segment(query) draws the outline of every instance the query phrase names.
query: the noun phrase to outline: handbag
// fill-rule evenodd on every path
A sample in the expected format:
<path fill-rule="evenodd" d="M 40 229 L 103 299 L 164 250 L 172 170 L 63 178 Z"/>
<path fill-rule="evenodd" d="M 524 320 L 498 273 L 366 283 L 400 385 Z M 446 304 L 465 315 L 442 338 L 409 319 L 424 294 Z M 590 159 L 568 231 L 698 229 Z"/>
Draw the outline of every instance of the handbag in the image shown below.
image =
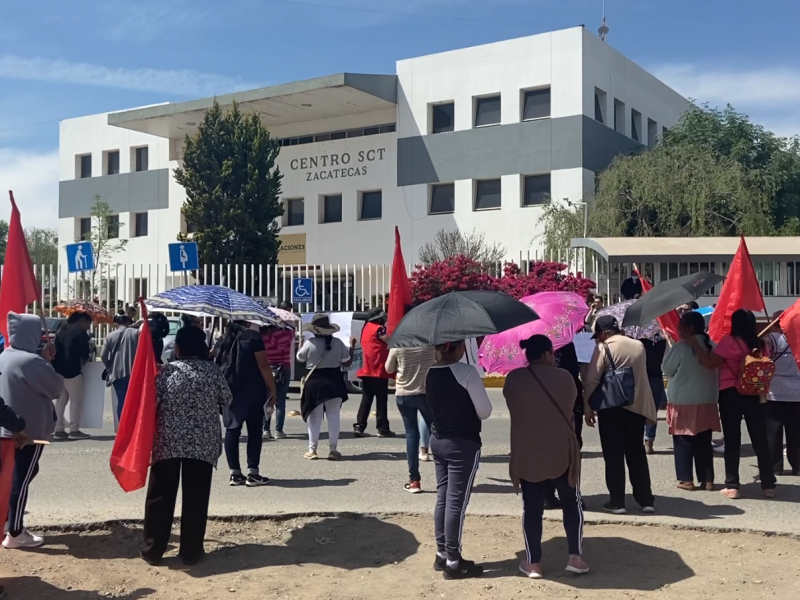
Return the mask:
<path fill-rule="evenodd" d="M 610 369 L 606 370 L 599 385 L 593 392 L 589 399 L 589 404 L 593 410 L 597 412 L 613 408 L 619 408 L 632 405 L 635 400 L 635 381 L 632 367 L 617 368 L 606 343 L 602 343 L 603 349 L 610 365 Z"/>

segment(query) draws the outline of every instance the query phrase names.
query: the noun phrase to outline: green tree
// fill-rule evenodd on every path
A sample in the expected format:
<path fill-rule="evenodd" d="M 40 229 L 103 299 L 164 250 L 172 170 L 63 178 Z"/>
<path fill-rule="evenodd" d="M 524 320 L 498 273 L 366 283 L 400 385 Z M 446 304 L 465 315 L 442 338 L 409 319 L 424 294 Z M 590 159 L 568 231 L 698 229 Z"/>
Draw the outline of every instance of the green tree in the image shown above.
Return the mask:
<path fill-rule="evenodd" d="M 56 229 L 40 228 L 26 228 L 25 235 L 31 259 L 33 265 L 44 265 L 46 269 L 51 265 L 55 266 L 58 262 L 58 233 Z"/>
<path fill-rule="evenodd" d="M 425 244 L 420 248 L 419 257 L 422 264 L 426 266 L 442 261 L 460 256 L 465 256 L 484 265 L 497 265 L 506 257 L 506 248 L 499 243 L 486 241 L 485 234 L 474 229 L 470 232 L 452 231 L 441 229 L 436 232 L 432 241 Z"/>
<path fill-rule="evenodd" d="M 225 113 L 215 101 L 213 106 L 207 111 L 197 133 L 186 138 L 182 167 L 175 170 L 175 180 L 186 189 L 187 200 L 182 209 L 185 220 L 195 228 L 193 234 L 181 234 L 178 240 L 197 242 L 200 262 L 207 264 L 276 264 L 278 257 L 280 227 L 277 220 L 284 214 L 280 198 L 282 175 L 275 163 L 280 149 L 278 139 L 272 138 L 256 113 L 243 114 L 236 103 Z"/>
<path fill-rule="evenodd" d="M 0 220 L 0 264 L 3 264 L 5 261 L 5 255 L 6 251 L 7 241 L 9 230 L 9 223 L 4 220 Z"/>
<path fill-rule="evenodd" d="M 102 295 L 105 290 L 104 282 L 110 275 L 114 257 L 127 246 L 128 239 L 120 239 L 120 232 L 126 223 L 119 222 L 118 218 L 112 211 L 108 203 L 104 202 L 97 194 L 91 212 L 92 226 L 89 238 L 92 244 L 95 256 L 95 269 L 91 271 L 89 286 L 82 290 L 82 296 L 88 297 L 89 293 Z"/>

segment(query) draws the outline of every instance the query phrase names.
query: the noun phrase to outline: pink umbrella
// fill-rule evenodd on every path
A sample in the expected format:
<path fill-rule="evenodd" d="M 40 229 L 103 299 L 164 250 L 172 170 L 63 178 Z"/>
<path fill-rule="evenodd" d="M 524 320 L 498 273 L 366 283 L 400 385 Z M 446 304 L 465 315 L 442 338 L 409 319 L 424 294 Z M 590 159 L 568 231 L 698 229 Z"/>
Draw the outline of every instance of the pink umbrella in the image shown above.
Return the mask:
<path fill-rule="evenodd" d="M 501 333 L 486 336 L 480 348 L 480 363 L 488 373 L 506 374 L 517 368 L 524 367 L 528 364 L 523 351 L 519 345 L 520 341 L 537 334 L 546 335 L 552 342 L 556 350 L 572 342 L 576 333 L 582 330 L 589 308 L 582 297 L 572 292 L 543 292 L 520 299 L 539 315 L 540 319 Z"/>

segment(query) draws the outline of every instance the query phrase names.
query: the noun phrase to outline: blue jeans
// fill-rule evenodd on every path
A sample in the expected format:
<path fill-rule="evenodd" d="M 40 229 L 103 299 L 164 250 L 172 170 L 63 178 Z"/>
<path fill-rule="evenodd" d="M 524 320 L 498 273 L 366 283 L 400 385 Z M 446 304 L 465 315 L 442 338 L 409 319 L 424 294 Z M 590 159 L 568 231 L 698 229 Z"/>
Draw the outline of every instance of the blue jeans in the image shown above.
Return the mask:
<path fill-rule="evenodd" d="M 431 434 L 428 425 L 425 421 L 421 414 L 418 419 L 418 423 L 420 434 L 420 447 L 423 448 L 429 449 L 430 445 Z"/>
<path fill-rule="evenodd" d="M 275 411 L 276 423 L 275 427 L 277 432 L 283 432 L 285 420 L 286 402 L 289 390 L 289 382 L 282 386 L 277 386 L 277 394 Z M 271 424 L 271 417 L 264 420 L 263 431 L 269 431 Z"/>
<path fill-rule="evenodd" d="M 403 420 L 405 430 L 407 458 L 410 481 L 421 481 L 421 476 L 419 470 L 419 456 L 420 432 L 418 422 L 418 414 L 422 416 L 429 429 L 432 420 L 432 416 L 427 404 L 426 395 L 413 395 L 409 396 L 396 396 L 397 406 Z"/>
<path fill-rule="evenodd" d="M 654 400 L 656 412 L 667 404 L 667 398 L 662 375 L 649 375 L 648 378 Z M 657 426 L 655 423 L 651 425 L 645 425 L 645 441 L 654 441 L 656 438 L 656 432 Z"/>
<path fill-rule="evenodd" d="M 119 379 L 112 382 L 117 398 L 117 415 L 118 419 L 121 419 L 122 412 L 130 381 L 130 377 L 124 377 L 126 378 Z"/>

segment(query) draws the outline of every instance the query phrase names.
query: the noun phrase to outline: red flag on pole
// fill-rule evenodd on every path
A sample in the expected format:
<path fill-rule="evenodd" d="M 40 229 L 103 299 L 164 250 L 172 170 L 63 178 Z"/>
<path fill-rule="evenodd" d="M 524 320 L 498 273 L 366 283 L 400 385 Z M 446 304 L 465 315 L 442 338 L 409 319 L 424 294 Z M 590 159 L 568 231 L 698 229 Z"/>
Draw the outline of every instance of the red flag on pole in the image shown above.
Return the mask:
<path fill-rule="evenodd" d="M 733 259 L 726 279 L 723 284 L 717 304 L 710 320 L 708 333 L 712 340 L 719 342 L 723 336 L 730 333 L 730 323 L 732 314 L 738 309 L 746 309 L 756 312 L 766 312 L 766 308 L 762 293 L 744 237 L 742 237 L 736 254 Z"/>
<path fill-rule="evenodd" d="M 147 321 L 147 311 L 143 299 L 139 298 L 141 314 L 143 320 L 129 385 L 117 434 L 112 451 L 110 462 L 112 472 L 124 491 L 129 492 L 142 488 L 146 482 L 150 463 L 156 423 L 156 395 L 155 380 L 157 372 L 154 348 L 151 334 Z"/>
<path fill-rule="evenodd" d="M 387 325 L 387 332 L 390 336 L 403 317 L 407 306 L 411 305 L 412 299 L 409 282 L 402 250 L 400 236 L 398 227 L 395 227 L 395 247 L 392 266 L 389 305 Z"/>
<path fill-rule="evenodd" d="M 9 312 L 25 313 L 27 305 L 40 299 L 39 287 L 37 283 L 29 253 L 26 239 L 21 223 L 20 213 L 16 205 L 13 193 L 9 191 L 10 200 L 12 208 L 6 247 L 5 263 L 0 290 L 0 331 L 8 342 L 9 338 L 7 327 L 7 316 Z"/>
<path fill-rule="evenodd" d="M 671 338 L 676 343 L 679 339 L 678 329 L 680 318 L 675 310 L 674 310 L 656 319 L 663 332 L 666 332 Z M 653 288 L 649 281 L 641 275 L 635 265 L 633 271 L 638 275 L 642 285 L 643 293 L 646 293 Z"/>
<path fill-rule="evenodd" d="M 779 319 L 780 326 L 786 338 L 793 355 L 795 361 L 800 369 L 800 301 L 798 301 L 787 310 L 782 313 Z"/>

